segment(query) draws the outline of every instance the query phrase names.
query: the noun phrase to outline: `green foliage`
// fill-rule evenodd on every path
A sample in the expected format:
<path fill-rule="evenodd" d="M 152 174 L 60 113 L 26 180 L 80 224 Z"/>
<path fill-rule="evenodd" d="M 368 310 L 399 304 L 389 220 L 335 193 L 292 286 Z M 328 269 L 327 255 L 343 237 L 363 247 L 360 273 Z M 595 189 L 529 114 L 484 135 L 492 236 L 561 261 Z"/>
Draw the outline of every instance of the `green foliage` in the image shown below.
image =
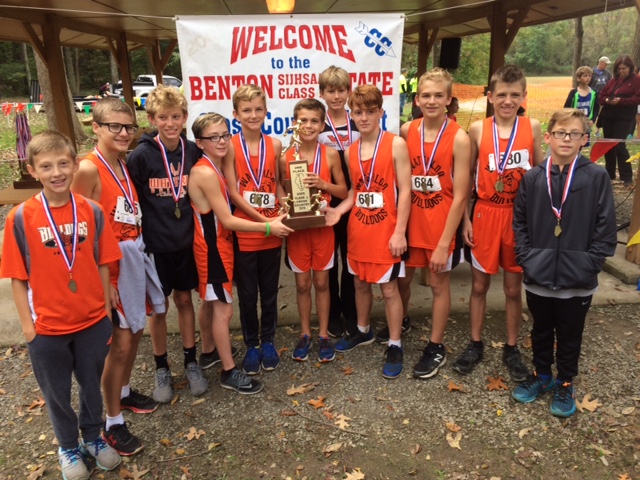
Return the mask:
<path fill-rule="evenodd" d="M 514 63 L 524 70 L 527 75 L 571 75 L 574 42 L 573 21 L 561 21 L 549 24 L 524 28 L 519 31 L 506 56 L 506 63 Z"/>
<path fill-rule="evenodd" d="M 483 85 L 487 83 L 488 75 L 490 40 L 490 34 L 482 34 L 463 38 L 462 42 L 459 68 L 452 72 L 456 83 L 476 85 Z"/>

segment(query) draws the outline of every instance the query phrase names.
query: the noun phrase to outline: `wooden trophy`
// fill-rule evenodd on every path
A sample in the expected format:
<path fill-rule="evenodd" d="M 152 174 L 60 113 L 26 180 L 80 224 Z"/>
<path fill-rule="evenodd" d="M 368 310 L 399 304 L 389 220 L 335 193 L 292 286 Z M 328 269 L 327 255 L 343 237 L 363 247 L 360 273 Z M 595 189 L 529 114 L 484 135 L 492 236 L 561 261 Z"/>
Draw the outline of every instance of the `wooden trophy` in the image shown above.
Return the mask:
<path fill-rule="evenodd" d="M 285 180 L 284 187 L 287 196 L 281 199 L 283 208 L 288 215 L 282 222 L 287 226 L 295 230 L 327 226 L 324 215 L 320 210 L 323 201 L 322 192 L 314 187 L 306 187 L 303 180 L 308 172 L 308 160 L 301 160 L 299 154 L 300 141 L 299 134 L 302 122 L 298 121 L 294 126 L 289 128 L 286 132 L 292 132 L 291 140 L 288 146 L 282 151 L 283 157 L 289 149 L 294 148 L 294 160 L 288 164 L 290 179 Z"/>

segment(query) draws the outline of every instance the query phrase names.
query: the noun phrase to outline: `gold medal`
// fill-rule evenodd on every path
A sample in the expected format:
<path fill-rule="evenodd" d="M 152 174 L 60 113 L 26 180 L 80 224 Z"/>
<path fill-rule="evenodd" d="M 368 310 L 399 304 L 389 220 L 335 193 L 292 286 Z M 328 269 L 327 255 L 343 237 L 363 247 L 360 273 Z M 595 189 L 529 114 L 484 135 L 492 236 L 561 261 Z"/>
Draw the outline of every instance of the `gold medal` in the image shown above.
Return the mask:
<path fill-rule="evenodd" d="M 501 178 L 500 178 L 496 181 L 495 186 L 495 190 L 500 193 L 502 193 L 504 190 L 504 184 Z"/>
<path fill-rule="evenodd" d="M 181 212 L 178 203 L 176 203 L 176 205 L 174 213 L 176 217 L 176 218 L 180 219 L 181 217 Z"/>
<path fill-rule="evenodd" d="M 559 223 L 555 226 L 554 233 L 554 234 L 556 237 L 560 237 L 561 233 L 562 233 L 562 229 Z"/>
<path fill-rule="evenodd" d="M 68 286 L 72 293 L 76 293 L 77 291 L 77 284 L 75 280 L 74 279 L 70 279 Z"/>

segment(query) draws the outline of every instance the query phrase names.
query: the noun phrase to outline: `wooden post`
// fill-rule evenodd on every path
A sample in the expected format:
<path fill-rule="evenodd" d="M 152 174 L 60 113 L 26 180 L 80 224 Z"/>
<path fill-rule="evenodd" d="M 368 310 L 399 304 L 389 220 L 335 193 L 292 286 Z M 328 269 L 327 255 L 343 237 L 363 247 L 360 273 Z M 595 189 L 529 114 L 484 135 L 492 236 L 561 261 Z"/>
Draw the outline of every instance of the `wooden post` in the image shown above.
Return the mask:
<path fill-rule="evenodd" d="M 418 77 L 426 72 L 428 59 L 438 34 L 438 28 L 433 29 L 430 36 L 427 27 L 423 24 L 420 25 L 418 48 L 418 56 L 417 73 Z"/>
<path fill-rule="evenodd" d="M 115 54 L 120 72 L 123 89 L 123 94 L 126 102 L 133 110 L 135 113 L 135 105 L 133 99 L 133 92 L 130 65 L 127 44 L 126 34 L 123 30 L 116 39 L 116 43 Z"/>
<path fill-rule="evenodd" d="M 489 19 L 491 26 L 490 56 L 489 63 L 489 72 L 488 85 L 491 77 L 495 71 L 504 66 L 504 61 L 507 48 L 507 14 L 503 0 L 498 0 L 494 3 L 492 16 Z M 493 108 L 491 103 L 487 102 L 486 117 L 493 115 Z"/>

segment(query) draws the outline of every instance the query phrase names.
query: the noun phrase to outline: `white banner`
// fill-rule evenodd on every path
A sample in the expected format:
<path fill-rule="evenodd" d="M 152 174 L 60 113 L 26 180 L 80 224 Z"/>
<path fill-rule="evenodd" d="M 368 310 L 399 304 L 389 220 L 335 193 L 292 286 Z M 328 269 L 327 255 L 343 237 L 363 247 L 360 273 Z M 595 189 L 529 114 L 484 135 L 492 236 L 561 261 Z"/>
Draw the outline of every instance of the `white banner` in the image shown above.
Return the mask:
<path fill-rule="evenodd" d="M 399 14 L 224 16 L 195 16 L 177 17 L 176 22 L 182 68 L 184 92 L 189 104 L 188 135 L 192 138 L 190 126 L 197 116 L 204 112 L 216 112 L 230 119 L 230 132 L 235 135 L 240 129 L 240 124 L 233 117 L 232 95 L 240 85 L 251 83 L 261 86 L 266 92 L 268 113 L 263 129 L 264 133 L 282 138 L 283 133 L 292 125 L 292 109 L 300 99 L 310 97 L 319 98 L 318 75 L 331 64 L 343 68 L 351 74 L 352 89 L 361 84 L 374 84 L 383 92 L 385 113 L 382 128 L 398 133 L 399 129 L 399 78 L 402 50 L 404 15 Z"/>

